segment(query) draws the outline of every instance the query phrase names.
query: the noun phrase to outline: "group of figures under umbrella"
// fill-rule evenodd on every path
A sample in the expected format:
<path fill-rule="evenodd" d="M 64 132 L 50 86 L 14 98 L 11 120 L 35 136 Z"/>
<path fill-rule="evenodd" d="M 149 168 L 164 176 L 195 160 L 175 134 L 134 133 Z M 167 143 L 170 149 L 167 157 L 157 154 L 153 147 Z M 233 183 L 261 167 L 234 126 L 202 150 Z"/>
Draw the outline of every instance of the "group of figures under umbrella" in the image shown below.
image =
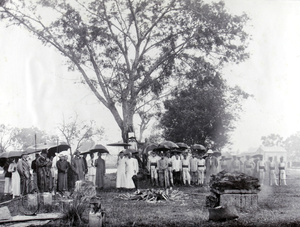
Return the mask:
<path fill-rule="evenodd" d="M 104 185 L 105 165 L 105 161 L 101 157 L 103 153 L 109 153 L 105 147 L 101 145 L 95 145 L 86 151 L 82 152 L 76 150 L 71 158 L 70 163 L 68 160 L 69 155 L 64 151 L 68 150 L 71 147 L 65 143 L 58 144 L 42 144 L 33 146 L 28 148 L 24 151 L 15 151 L 5 152 L 0 154 L 0 163 L 3 167 L 5 178 L 4 194 L 12 194 L 13 197 L 24 195 L 33 191 L 58 193 L 62 195 L 67 191 L 71 192 L 74 190 L 76 181 L 83 180 L 89 180 L 98 188 L 102 189 Z M 87 160 L 86 158 L 89 153 L 90 155 L 91 159 Z M 97 153 L 98 158 L 94 158 L 94 153 Z M 34 159 L 30 156 L 35 156 L 35 159 Z"/>
<path fill-rule="evenodd" d="M 146 168 L 148 179 L 152 185 L 166 188 L 175 186 L 186 185 L 197 185 L 201 186 L 210 184 L 211 176 L 216 174 L 222 171 L 242 173 L 259 179 L 261 185 L 266 183 L 267 178 L 269 181 L 268 185 L 278 185 L 276 184 L 286 185 L 285 163 L 281 157 L 277 167 L 271 158 L 265 162 L 262 154 L 252 156 L 248 155 L 240 157 L 236 155 L 222 155 L 221 152 L 211 150 L 206 148 L 202 145 L 196 144 L 189 146 L 184 143 L 175 143 L 171 141 L 166 141 L 159 144 L 148 144 L 143 150 L 142 155 L 132 151 L 128 153 L 128 148 L 119 153 L 118 163 L 116 188 L 129 188 L 132 172 L 128 177 L 127 173 L 129 169 L 133 168 L 136 174 L 140 172 L 137 165 L 143 163 Z M 135 174 L 133 177 L 136 189 L 138 187 L 138 178 Z M 133 167 L 130 165 L 132 159 L 137 159 Z M 278 171 L 279 181 L 277 181 L 277 169 Z M 265 178 L 266 173 L 267 177 Z"/>
<path fill-rule="evenodd" d="M 211 175 L 216 174 L 223 170 L 230 172 L 238 171 L 257 177 L 263 184 L 266 168 L 269 172 L 270 184 L 277 184 L 275 171 L 276 171 L 272 161 L 266 164 L 263 160 L 261 156 L 255 157 L 249 157 L 243 162 L 236 156 L 228 157 L 222 156 L 220 152 L 210 150 L 199 144 L 195 144 L 190 146 L 184 143 L 175 143 L 170 141 L 166 141 L 159 144 L 149 144 L 140 151 L 137 147 L 129 143 L 108 144 L 108 146 L 121 146 L 126 148 L 119 153 L 117 163 L 116 188 L 139 189 L 139 183 L 142 178 L 150 181 L 154 187 L 154 185 L 165 188 L 182 185 L 209 185 Z M 5 152 L 0 154 L 0 165 L 4 167 L 5 181 L 4 193 L 13 195 L 13 197 L 26 194 L 35 189 L 41 192 L 47 192 L 58 193 L 62 195 L 67 191 L 73 192 L 76 182 L 86 180 L 91 182 L 99 189 L 104 188 L 104 178 L 106 170 L 105 161 L 102 157 L 102 153 L 109 153 L 107 149 L 102 144 L 97 144 L 82 152 L 76 150 L 68 162 L 69 155 L 63 153 L 71 147 L 65 143 L 58 144 L 43 144 L 30 147 L 24 151 L 17 151 Z M 285 164 L 281 161 L 278 167 L 282 183 L 286 185 Z M 35 156 L 34 160 L 28 157 L 31 155 Z"/>
<path fill-rule="evenodd" d="M 211 175 L 217 173 L 219 169 L 219 162 L 218 158 L 222 154 L 219 152 L 214 152 L 211 150 L 207 150 L 203 145 L 195 144 L 189 147 L 186 143 L 175 143 L 171 141 L 165 141 L 159 144 L 149 144 L 143 149 L 142 156 L 137 157 L 138 160 L 140 157 L 143 163 L 146 167 L 148 178 L 153 186 L 165 187 L 165 188 L 182 185 L 204 185 L 205 181 L 207 184 Z M 121 151 L 118 159 L 117 178 L 117 188 L 126 187 L 126 179 L 128 179 L 125 174 L 129 165 L 127 164 L 128 156 Z"/>

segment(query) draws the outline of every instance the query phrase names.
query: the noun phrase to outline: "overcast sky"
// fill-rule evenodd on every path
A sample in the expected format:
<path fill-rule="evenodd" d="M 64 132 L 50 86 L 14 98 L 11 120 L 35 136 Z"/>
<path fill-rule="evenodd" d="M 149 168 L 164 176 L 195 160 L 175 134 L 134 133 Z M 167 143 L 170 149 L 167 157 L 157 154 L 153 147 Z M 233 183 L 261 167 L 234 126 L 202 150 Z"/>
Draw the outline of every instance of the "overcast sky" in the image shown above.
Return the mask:
<path fill-rule="evenodd" d="M 239 65 L 228 65 L 224 71 L 224 75 L 230 84 L 239 86 L 248 93 L 253 94 L 254 98 L 250 99 L 244 103 L 244 111 L 241 115 L 241 119 L 236 125 L 236 130 L 232 135 L 232 150 L 246 151 L 251 147 L 258 147 L 261 142 L 260 138 L 271 133 L 277 133 L 285 138 L 300 130 L 300 104 L 299 100 L 300 94 L 299 76 L 300 54 L 300 1 L 266 0 L 224 0 L 229 11 L 235 14 L 247 13 L 251 20 L 250 20 L 246 29 L 252 36 L 248 49 L 251 55 L 250 59 Z M 57 124 L 62 121 L 63 115 L 66 119 L 77 112 L 81 118 L 86 120 L 93 119 L 100 125 L 106 128 L 106 142 L 114 142 L 121 139 L 118 127 L 108 111 L 100 105 L 90 90 L 81 84 L 75 83 L 81 76 L 77 73 L 69 73 L 63 63 L 63 57 L 51 48 L 44 46 L 38 41 L 20 28 L 5 28 L 0 26 L 0 123 L 8 124 L 19 127 L 25 127 L 36 126 L 49 132 L 53 132 Z"/>

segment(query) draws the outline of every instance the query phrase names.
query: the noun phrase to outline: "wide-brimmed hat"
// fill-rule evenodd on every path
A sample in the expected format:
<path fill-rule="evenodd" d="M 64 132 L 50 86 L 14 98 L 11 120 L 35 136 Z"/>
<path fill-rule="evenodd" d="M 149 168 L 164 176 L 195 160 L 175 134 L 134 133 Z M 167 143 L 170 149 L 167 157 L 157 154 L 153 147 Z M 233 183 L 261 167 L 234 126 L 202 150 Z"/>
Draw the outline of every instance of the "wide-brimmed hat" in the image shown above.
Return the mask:
<path fill-rule="evenodd" d="M 207 152 L 207 154 L 213 154 L 214 153 L 210 148 Z"/>
<path fill-rule="evenodd" d="M 80 153 L 77 149 L 74 153 L 74 155 L 80 154 Z"/>

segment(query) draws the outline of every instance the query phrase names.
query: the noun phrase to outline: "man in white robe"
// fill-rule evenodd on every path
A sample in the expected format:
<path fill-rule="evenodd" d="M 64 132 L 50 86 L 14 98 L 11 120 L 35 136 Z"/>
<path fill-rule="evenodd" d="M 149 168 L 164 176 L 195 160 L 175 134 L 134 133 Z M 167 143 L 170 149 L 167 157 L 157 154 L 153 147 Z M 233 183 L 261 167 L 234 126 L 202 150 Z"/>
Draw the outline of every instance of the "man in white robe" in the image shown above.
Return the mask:
<path fill-rule="evenodd" d="M 126 167 L 126 159 L 123 152 L 121 151 L 118 158 L 117 165 L 117 171 L 116 184 L 116 188 L 125 188 L 126 186 L 126 173 L 125 175 Z"/>
<path fill-rule="evenodd" d="M 130 151 L 127 156 L 129 156 L 128 157 L 125 163 L 126 182 L 126 188 L 131 189 L 137 188 L 136 187 L 132 178 L 133 176 L 137 175 L 139 169 L 137 160 L 133 158 L 132 159 L 132 154 Z"/>
<path fill-rule="evenodd" d="M 90 153 L 90 158 L 87 162 L 88 174 L 88 180 L 92 182 L 93 182 L 94 186 L 95 185 L 96 177 L 96 169 L 95 164 L 94 153 Z"/>
<path fill-rule="evenodd" d="M 183 180 L 183 184 L 186 185 L 186 182 L 189 186 L 191 184 L 190 167 L 190 160 L 188 158 L 188 154 L 186 152 L 183 154 L 182 165 L 182 172 Z"/>
<path fill-rule="evenodd" d="M 286 166 L 284 160 L 283 162 L 283 157 L 280 157 L 279 169 L 279 185 L 287 185 L 286 180 L 286 168 L 285 170 Z"/>

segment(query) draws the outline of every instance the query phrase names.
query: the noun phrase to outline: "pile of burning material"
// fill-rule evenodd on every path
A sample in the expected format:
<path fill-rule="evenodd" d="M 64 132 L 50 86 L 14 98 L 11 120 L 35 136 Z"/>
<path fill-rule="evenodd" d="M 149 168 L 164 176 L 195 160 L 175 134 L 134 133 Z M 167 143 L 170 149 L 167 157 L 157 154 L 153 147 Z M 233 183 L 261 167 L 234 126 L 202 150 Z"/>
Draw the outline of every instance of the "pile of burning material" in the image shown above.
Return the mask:
<path fill-rule="evenodd" d="M 240 190 L 255 191 L 259 191 L 260 189 L 260 184 L 258 179 L 254 177 L 238 172 L 234 172 L 230 173 L 225 171 L 222 171 L 215 175 L 212 175 L 210 181 L 210 187 L 212 190 L 216 190 L 220 192 L 224 192 L 227 190 Z"/>
<path fill-rule="evenodd" d="M 143 190 L 138 192 L 132 193 L 121 194 L 118 196 L 120 199 L 127 200 L 139 200 L 149 202 L 153 202 L 170 200 L 172 201 L 177 200 L 181 200 L 185 198 L 186 196 L 183 192 L 176 190 L 171 190 L 167 189 L 163 190 L 157 189 L 146 189 L 148 190 Z"/>

